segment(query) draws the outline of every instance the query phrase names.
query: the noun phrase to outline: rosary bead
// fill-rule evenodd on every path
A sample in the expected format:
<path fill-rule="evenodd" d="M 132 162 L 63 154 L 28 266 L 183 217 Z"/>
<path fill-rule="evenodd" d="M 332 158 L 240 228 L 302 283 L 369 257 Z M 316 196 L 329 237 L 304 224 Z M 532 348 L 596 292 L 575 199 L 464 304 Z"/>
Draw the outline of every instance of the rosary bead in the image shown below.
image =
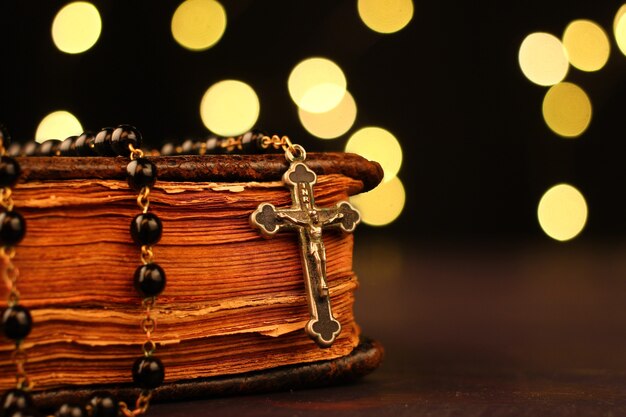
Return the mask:
<path fill-rule="evenodd" d="M 156 388 L 163 383 L 165 374 L 164 367 L 161 361 L 155 357 L 141 357 L 135 361 L 132 370 L 133 380 L 136 384 L 145 389 L 151 389 Z"/>
<path fill-rule="evenodd" d="M 2 315 L 2 323 L 3 331 L 6 337 L 12 340 L 18 341 L 23 339 L 30 333 L 32 325 L 32 319 L 28 309 L 20 305 L 14 305 L 6 309 Z"/>
<path fill-rule="evenodd" d="M 61 142 L 58 148 L 58 153 L 59 151 L 60 156 L 72 156 L 76 155 L 75 148 L 75 142 L 78 137 L 79 136 L 70 136 Z"/>
<path fill-rule="evenodd" d="M 14 185 L 17 181 L 19 177 L 20 173 L 20 167 L 16 160 L 10 157 L 6 156 L 2 156 L 0 159 L 0 187 L 10 187 Z"/>
<path fill-rule="evenodd" d="M 130 187 L 137 191 L 147 186 L 150 187 L 156 182 L 157 176 L 157 171 L 156 167 L 152 162 L 145 158 L 138 158 L 131 161 L 127 166 L 128 183 Z"/>
<path fill-rule="evenodd" d="M 218 152 L 222 150 L 219 146 L 219 141 L 217 137 L 213 136 L 207 139 L 205 143 L 206 143 L 205 151 L 207 154 L 211 154 L 220 153 Z"/>
<path fill-rule="evenodd" d="M 242 145 L 242 153 L 249 154 L 255 154 L 259 152 L 264 150 L 262 147 L 262 140 L 264 133 L 259 131 L 253 130 L 255 131 L 250 131 L 242 135 L 241 143 Z"/>
<path fill-rule="evenodd" d="M 39 143 L 35 141 L 27 141 L 22 147 L 21 152 L 21 156 L 35 156 L 39 146 Z"/>
<path fill-rule="evenodd" d="M 166 276 L 164 271 L 157 263 L 151 263 L 139 266 L 135 271 L 134 282 L 135 289 L 145 298 L 158 296 L 164 289 L 166 284 Z"/>
<path fill-rule="evenodd" d="M 149 212 L 147 213 L 143 213 L 135 216 L 131 222 L 130 231 L 133 240 L 139 245 L 146 245 L 150 246 L 156 244 L 161 239 L 162 231 L 162 224 L 159 218 L 154 214 Z"/>
<path fill-rule="evenodd" d="M 181 152 L 179 152 L 183 155 L 190 155 L 197 154 L 200 146 L 199 142 L 197 142 L 192 139 L 187 139 L 182 143 L 181 148 Z"/>
<path fill-rule="evenodd" d="M 74 150 L 76 155 L 81 156 L 95 156 L 96 154 L 94 149 L 94 145 L 95 137 L 93 133 L 89 132 L 85 132 L 77 137 L 74 144 Z"/>
<path fill-rule="evenodd" d="M 57 139 L 49 139 L 39 144 L 35 152 L 35 156 L 43 156 L 41 157 L 49 156 L 53 156 L 57 155 L 57 152 L 61 143 L 61 141 Z"/>
<path fill-rule="evenodd" d="M 160 154 L 162 156 L 171 156 L 175 154 L 176 148 L 174 144 L 170 142 L 166 143 L 165 143 L 161 149 Z"/>
<path fill-rule="evenodd" d="M 33 407 L 33 403 L 32 396 L 27 392 L 23 390 L 19 389 L 10 389 L 4 393 L 0 401 L 0 416 L 8 415 L 15 411 L 21 410 L 25 410 L 29 409 Z"/>
<path fill-rule="evenodd" d="M 20 156 L 21 152 L 21 146 L 19 143 L 15 142 L 8 147 L 6 151 L 9 156 L 13 157 Z"/>
<path fill-rule="evenodd" d="M 116 156 L 116 154 L 113 150 L 112 145 L 112 136 L 113 128 L 104 128 L 95 136 L 94 143 L 94 149 L 97 155 L 102 156 Z"/>
<path fill-rule="evenodd" d="M 129 145 L 132 145 L 135 149 L 139 149 L 141 147 L 142 137 L 141 133 L 133 126 L 125 124 L 119 126 L 112 132 L 111 139 L 112 149 L 117 155 L 124 156 L 130 154 Z"/>
<path fill-rule="evenodd" d="M 91 417 L 117 417 L 118 415 L 119 407 L 117 399 L 113 395 L 106 391 L 102 391 L 94 394 L 89 401 L 92 410 L 91 413 Z"/>
<path fill-rule="evenodd" d="M 18 244 L 24 237 L 26 230 L 26 222 L 22 215 L 14 211 L 7 211 L 0 213 L 0 243 L 11 246 Z"/>
<path fill-rule="evenodd" d="M 56 417 L 87 417 L 87 411 L 82 407 L 77 405 L 71 404 L 63 404 L 54 415 Z"/>

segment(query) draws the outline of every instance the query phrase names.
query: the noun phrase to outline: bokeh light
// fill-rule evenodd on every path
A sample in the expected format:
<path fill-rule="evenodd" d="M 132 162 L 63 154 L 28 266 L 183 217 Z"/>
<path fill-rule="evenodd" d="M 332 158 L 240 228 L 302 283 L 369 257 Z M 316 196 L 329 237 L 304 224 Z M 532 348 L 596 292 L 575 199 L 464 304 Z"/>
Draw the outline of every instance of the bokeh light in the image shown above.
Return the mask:
<path fill-rule="evenodd" d="M 381 183 L 374 189 L 369 192 L 350 197 L 350 202 L 354 204 L 361 214 L 362 221 L 367 224 L 374 226 L 382 226 L 393 222 L 401 213 L 404 207 L 405 201 L 405 191 L 402 183 L 399 178 L 393 177 L 390 181 Z"/>
<path fill-rule="evenodd" d="M 537 32 L 529 35 L 525 38 L 520 47 L 518 56 L 520 68 L 526 77 L 533 83 L 544 86 L 548 86 L 556 84 L 562 81 L 567 74 L 569 67 L 569 63 L 566 51 L 560 40 L 553 35 L 542 32 Z"/>
<path fill-rule="evenodd" d="M 58 139 L 62 140 L 70 136 L 76 135 L 80 135 L 83 131 L 81 124 L 75 116 L 69 112 L 64 110 L 60 110 L 51 113 L 44 117 L 38 126 L 35 135 L 35 141 L 42 142 L 49 139 Z"/>
<path fill-rule="evenodd" d="M 200 115 L 205 126 L 211 131 L 216 134 L 224 136 L 231 136 L 241 134 L 252 128 L 258 119 L 260 110 L 260 105 L 258 97 L 252 87 L 243 82 L 235 80 L 225 80 L 216 83 L 207 90 L 202 99 L 200 107 Z"/>
<path fill-rule="evenodd" d="M 539 203 L 537 213 L 539 223 L 544 232 L 550 237 L 556 240 L 563 241 L 569 240 L 577 236 L 583 229 L 587 221 L 588 211 L 587 205 L 584 197 L 581 192 L 574 187 L 568 184 L 559 184 L 554 186 L 544 193 Z"/>
<path fill-rule="evenodd" d="M 359 130 L 352 135 L 346 144 L 345 151 L 358 154 L 369 160 L 379 162 L 384 171 L 384 177 L 383 181 L 389 181 L 397 175 L 402 163 L 402 150 L 400 144 L 393 134 L 386 130 L 378 127 L 366 127 Z"/>
<path fill-rule="evenodd" d="M 178 6 L 172 18 L 171 25 L 171 29 L 173 37 L 180 45 L 189 50 L 200 51 L 208 49 L 219 41 L 225 31 L 227 22 L 225 10 L 221 4 L 214 0 L 186 0 Z"/>
<path fill-rule="evenodd" d="M 314 113 L 321 113 L 329 111 L 338 105 L 345 95 L 347 82 L 344 73 L 338 65 L 329 59 L 324 58 L 314 57 L 302 61 L 294 67 L 290 74 L 288 81 L 288 88 L 292 99 L 298 106 L 306 111 Z"/>
<path fill-rule="evenodd" d="M 311 113 L 299 108 L 298 112 L 301 123 L 309 133 L 319 138 L 326 139 L 334 139 L 344 134 L 351 128 L 355 121 L 357 113 L 357 108 L 354 99 L 347 90 L 341 102 L 336 107 L 325 113 Z"/>
<path fill-rule="evenodd" d="M 413 17 L 414 7 L 412 0 L 358 0 L 357 6 L 358 12 L 360 17 L 367 27 L 374 31 L 385 34 L 397 32 L 406 26 Z"/>
<path fill-rule="evenodd" d="M 63 52 L 71 54 L 76 54 L 84 52 L 88 50 L 95 45 L 100 36 L 102 28 L 102 23 L 100 15 L 97 8 L 92 4 L 88 2 L 79 1 L 70 3 L 61 8 L 54 18 L 51 31 L 53 41 L 57 48 Z"/>
<path fill-rule="evenodd" d="M 583 89 L 573 83 L 563 82 L 551 87 L 547 92 L 544 98 L 542 109 L 544 119 L 549 128 L 559 135 L 565 137 L 571 138 L 579 136 L 586 130 L 590 123 L 592 114 L 592 106 L 589 98 Z"/>
<path fill-rule="evenodd" d="M 568 25 L 563 36 L 563 44 L 566 49 L 568 58 L 572 66 L 584 71 L 596 71 L 601 69 L 607 62 L 610 54 L 610 43 L 606 32 L 597 24 L 588 20 L 575 20 Z"/>
<path fill-rule="evenodd" d="M 626 16 L 626 3 L 618 11 L 614 19 L 614 34 L 617 45 L 621 52 L 626 55 L 626 18 L 623 17 Z"/>

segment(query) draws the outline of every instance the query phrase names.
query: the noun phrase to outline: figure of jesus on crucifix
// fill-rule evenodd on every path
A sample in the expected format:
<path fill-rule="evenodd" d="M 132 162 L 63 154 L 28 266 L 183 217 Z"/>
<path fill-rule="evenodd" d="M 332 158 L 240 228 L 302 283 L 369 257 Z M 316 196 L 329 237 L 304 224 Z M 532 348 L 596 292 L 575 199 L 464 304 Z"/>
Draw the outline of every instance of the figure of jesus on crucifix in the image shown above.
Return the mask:
<path fill-rule="evenodd" d="M 345 232 L 352 232 L 360 220 L 360 214 L 346 201 L 338 202 L 334 207 L 320 208 L 315 205 L 312 186 L 316 183 L 316 174 L 300 161 L 294 161 L 283 177 L 283 181 L 290 188 L 293 205 L 289 208 L 277 208 L 269 203 L 263 203 L 251 214 L 250 221 L 253 226 L 259 228 L 266 237 L 271 237 L 282 229 L 297 231 L 301 250 L 305 286 L 310 314 L 310 319 L 306 327 L 307 332 L 321 347 L 329 347 L 340 332 L 341 326 L 332 314 L 326 271 L 326 252 L 322 237 L 323 228 L 338 228 Z"/>

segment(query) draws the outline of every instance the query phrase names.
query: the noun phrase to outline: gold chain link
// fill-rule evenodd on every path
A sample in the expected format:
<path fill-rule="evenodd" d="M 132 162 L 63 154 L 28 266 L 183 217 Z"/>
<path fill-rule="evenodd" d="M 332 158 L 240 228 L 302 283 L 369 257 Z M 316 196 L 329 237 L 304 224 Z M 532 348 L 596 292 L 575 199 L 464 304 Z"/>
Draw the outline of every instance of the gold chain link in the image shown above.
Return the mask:
<path fill-rule="evenodd" d="M 152 356 L 156 350 L 156 345 L 152 338 L 152 332 L 156 329 L 157 323 L 156 319 L 152 315 L 153 310 L 156 302 L 156 297 L 149 297 L 142 300 L 142 305 L 145 310 L 145 317 L 141 321 L 140 325 L 146 336 L 146 339 L 142 346 L 142 349 L 145 356 L 148 357 Z"/>
<path fill-rule="evenodd" d="M 133 160 L 137 159 L 138 158 L 142 158 L 144 157 L 144 153 L 143 150 L 136 148 L 131 144 L 128 145 L 128 146 L 130 153 L 130 159 Z"/>
<path fill-rule="evenodd" d="M 242 142 L 243 136 L 238 136 L 240 137 L 229 137 L 225 139 L 222 140 L 219 145 L 220 147 L 225 149 L 229 152 L 233 151 L 235 148 L 239 150 L 243 150 Z"/>
<path fill-rule="evenodd" d="M 143 187 L 138 195 L 136 200 L 137 204 L 144 214 L 148 212 L 150 202 L 149 199 L 150 191 L 150 187 L 145 186 L 147 187 Z"/>

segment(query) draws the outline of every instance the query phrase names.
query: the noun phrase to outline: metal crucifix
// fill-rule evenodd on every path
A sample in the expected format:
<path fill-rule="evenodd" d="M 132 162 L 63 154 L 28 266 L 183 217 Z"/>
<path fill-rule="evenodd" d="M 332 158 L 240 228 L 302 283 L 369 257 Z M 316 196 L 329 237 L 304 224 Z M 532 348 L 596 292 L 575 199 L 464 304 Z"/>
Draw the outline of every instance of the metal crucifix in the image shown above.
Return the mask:
<path fill-rule="evenodd" d="M 317 179 L 316 174 L 303 163 L 306 156 L 303 148 L 298 145 L 291 145 L 300 153 L 298 158 L 293 157 L 292 152 L 287 152 L 287 159 L 292 163 L 283 176 L 283 182 L 291 190 L 292 208 L 277 208 L 269 203 L 263 203 L 250 215 L 250 222 L 267 237 L 271 237 L 282 230 L 297 231 L 300 245 L 305 287 L 310 313 L 310 319 L 305 328 L 308 335 L 321 347 L 330 347 L 340 332 L 342 327 L 332 314 L 326 274 L 326 253 L 322 237 L 322 229 L 337 228 L 345 232 L 352 232 L 360 221 L 360 214 L 350 203 L 343 201 L 330 208 L 320 208 L 314 204 L 313 187 Z"/>

